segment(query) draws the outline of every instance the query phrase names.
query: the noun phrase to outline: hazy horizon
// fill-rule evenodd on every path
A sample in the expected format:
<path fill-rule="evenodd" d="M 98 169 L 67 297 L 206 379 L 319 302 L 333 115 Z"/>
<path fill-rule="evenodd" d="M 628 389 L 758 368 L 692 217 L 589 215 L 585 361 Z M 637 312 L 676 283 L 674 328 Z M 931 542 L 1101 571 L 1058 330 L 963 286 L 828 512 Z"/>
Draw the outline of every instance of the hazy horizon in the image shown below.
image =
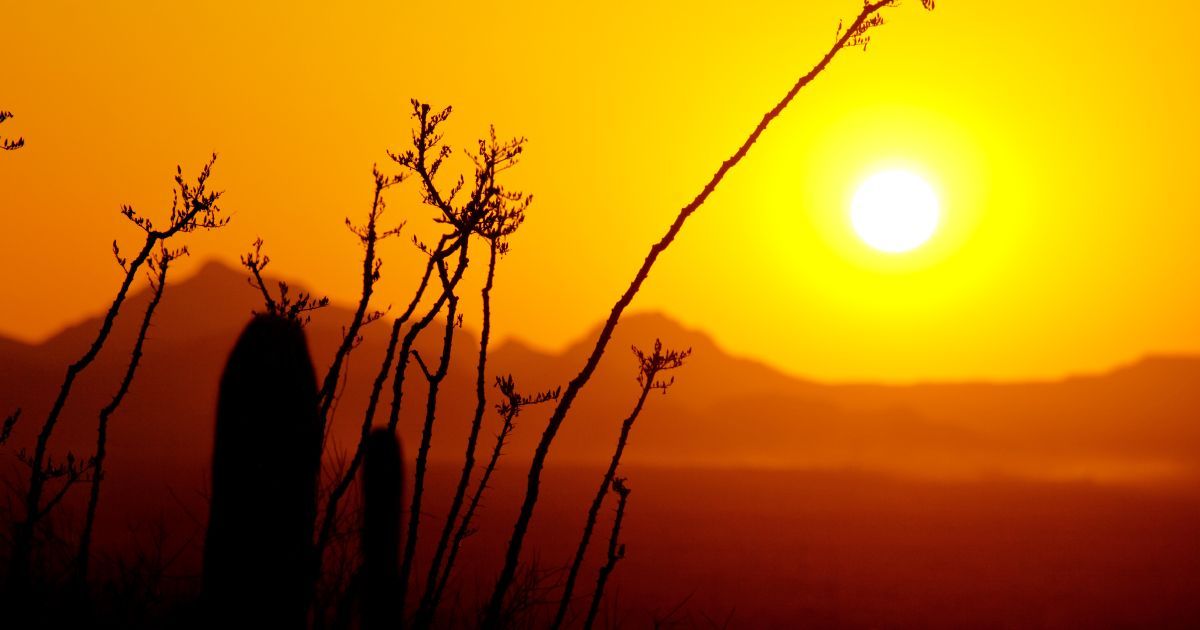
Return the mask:
<path fill-rule="evenodd" d="M 124 202 L 154 217 L 165 210 L 175 163 L 192 173 L 213 150 L 221 154 L 213 179 L 234 219 L 226 230 L 189 239 L 197 258 L 215 256 L 231 265 L 258 235 L 265 238 L 277 271 L 345 303 L 357 295 L 357 241 L 342 229 L 342 217 L 360 218 L 370 203 L 370 167 L 408 142 L 408 98 L 456 107 L 448 139 L 459 151 L 494 123 L 499 135 L 529 138 L 512 183 L 536 197 L 495 288 L 497 337 L 536 338 L 545 349 L 566 346 L 605 313 L 661 229 L 797 74 L 826 46 L 851 2 L 706 5 L 504 6 L 467 1 L 445 6 L 295 4 L 286 11 L 219 2 L 182 10 L 131 4 L 58 7 L 53 3 L 20 3 L 5 10 L 4 58 L 38 60 L 6 67 L 4 133 L 27 138 L 27 147 L 6 154 L 0 177 L 0 265 L 11 270 L 0 332 L 36 339 L 105 305 L 118 276 L 109 243 L 138 238 L 117 211 Z M 777 122 L 683 232 L 632 307 L 663 311 L 714 335 L 737 354 L 763 358 L 788 372 L 831 381 L 1021 380 L 1099 371 L 1149 354 L 1200 353 L 1200 296 L 1187 288 L 1200 254 L 1190 241 L 1200 227 L 1195 201 L 1178 194 L 1196 162 L 1178 147 L 1200 143 L 1200 86 L 1188 80 L 1200 43 L 1183 31 L 1200 13 L 1197 4 L 1156 4 L 1133 10 L 1024 1 L 1001 4 L 946 2 L 935 11 L 894 10 L 866 53 L 849 49 Z M 943 200 L 945 223 L 927 247 L 900 257 L 873 252 L 850 233 L 846 214 L 850 193 L 869 172 L 898 164 L 924 174 Z M 406 236 L 383 249 L 382 303 L 401 301 L 420 263 Z M 390 218 L 424 226 L 425 211 L 410 184 L 389 192 Z M 481 57 L 505 50 L 487 82 L 465 81 Z M 442 32 L 409 26 L 442 23 L 455 45 L 442 47 Z M 406 63 L 412 50 L 428 51 L 429 63 Z M 1042 45 L 1015 45 L 1014 32 Z M 199 261 L 179 261 L 180 278 Z"/>
<path fill-rule="evenodd" d="M 322 630 L 583 628 L 1200 628 L 1200 246 L 1200 203 L 1188 192 L 1200 161 L 1197 3 L 1099 4 L 891 0 L 606 3 L 518 2 L 363 3 L 122 0 L 90 4 L 45 0 L 0 7 L 0 267 L 5 279 L 0 327 L 0 618 L 16 627 L 272 627 Z"/>
<path fill-rule="evenodd" d="M 1054 383 L 1108 374 L 1156 359 L 1187 358 L 1200 358 L 1200 352 L 1148 352 L 1091 369 L 1067 371 L 1060 374 L 1002 378 L 974 375 L 965 375 L 953 378 L 891 379 L 886 377 L 833 379 L 819 377 L 808 371 L 791 369 L 787 366 L 774 363 L 767 358 L 739 352 L 726 344 L 719 335 L 688 323 L 684 317 L 665 309 L 644 309 L 632 308 L 628 317 L 651 316 L 662 317 L 692 333 L 704 336 L 730 356 L 760 363 L 791 378 L 820 384 L 849 386 L 875 384 L 893 386 L 909 386 L 951 384 L 1021 384 Z M 547 355 L 561 355 L 575 346 L 591 341 L 602 320 L 598 318 L 580 329 L 576 335 L 557 344 L 550 344 L 538 341 L 535 335 L 516 333 L 493 339 L 497 346 L 516 343 Z M 0 339 L 7 339 L 33 346 L 41 345 L 71 328 L 85 324 L 101 315 L 99 306 L 96 312 L 83 313 L 79 319 L 69 321 L 39 337 L 23 335 L 15 331 L 0 330 Z M 189 272 L 176 278 L 175 285 L 187 282 L 213 264 L 229 274 L 247 276 L 243 268 L 214 257 L 198 260 Z M 270 278 L 286 279 L 296 289 L 314 290 L 310 286 L 289 276 L 270 274 Z M 350 310 L 353 304 L 334 299 L 328 308 Z M 467 322 L 463 326 L 477 335 L 478 329 Z M 134 288 L 133 293 L 139 294 L 143 289 Z"/>

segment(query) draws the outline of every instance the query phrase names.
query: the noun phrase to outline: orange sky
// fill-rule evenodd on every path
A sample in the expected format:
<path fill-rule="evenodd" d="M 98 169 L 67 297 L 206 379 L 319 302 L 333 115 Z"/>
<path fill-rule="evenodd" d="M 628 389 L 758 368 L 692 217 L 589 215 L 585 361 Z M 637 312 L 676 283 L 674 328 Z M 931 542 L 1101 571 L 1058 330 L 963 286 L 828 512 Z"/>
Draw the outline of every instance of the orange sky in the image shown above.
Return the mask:
<path fill-rule="evenodd" d="M 123 202 L 151 214 L 165 210 L 175 163 L 193 171 L 214 149 L 221 154 L 215 177 L 235 220 L 224 232 L 190 237 L 195 264 L 212 256 L 233 262 L 257 235 L 266 239 L 274 270 L 346 302 L 355 298 L 359 253 L 341 218 L 362 216 L 370 199 L 370 166 L 408 141 L 408 97 L 456 106 L 449 137 L 459 147 L 494 123 L 501 134 L 529 137 L 526 159 L 511 179 L 535 195 L 535 203 L 503 266 L 496 290 L 496 330 L 553 349 L 571 341 L 605 315 L 648 247 L 760 117 L 832 41 L 838 21 L 861 6 L 852 0 L 817 2 L 606 3 L 603 7 L 558 3 L 284 3 L 22 3 L 2 9 L 0 108 L 15 112 L 0 135 L 26 137 L 25 149 L 0 155 L 0 262 L 6 286 L 0 333 L 36 340 L 108 303 L 119 272 L 109 253 L 111 238 L 137 239 L 117 212 Z M 635 310 L 662 310 L 717 337 L 726 348 L 817 378 L 890 380 L 1047 377 L 1107 367 L 1151 352 L 1200 352 L 1200 292 L 1195 291 L 1200 213 L 1191 190 L 1197 165 L 1200 45 L 1190 31 L 1200 11 L 1193 3 L 1096 6 L 1083 13 L 1066 3 L 945 1 L 931 14 L 912 1 L 889 11 L 868 52 L 848 51 L 790 108 L 687 227 L 635 303 Z M 873 170 L 898 164 L 925 174 L 942 196 L 944 228 L 927 247 L 901 256 L 871 253 L 850 234 L 846 208 L 854 185 Z M 386 247 L 384 300 L 400 304 L 418 259 L 403 240 Z M 412 188 L 390 195 L 390 216 L 399 221 L 417 207 Z"/>

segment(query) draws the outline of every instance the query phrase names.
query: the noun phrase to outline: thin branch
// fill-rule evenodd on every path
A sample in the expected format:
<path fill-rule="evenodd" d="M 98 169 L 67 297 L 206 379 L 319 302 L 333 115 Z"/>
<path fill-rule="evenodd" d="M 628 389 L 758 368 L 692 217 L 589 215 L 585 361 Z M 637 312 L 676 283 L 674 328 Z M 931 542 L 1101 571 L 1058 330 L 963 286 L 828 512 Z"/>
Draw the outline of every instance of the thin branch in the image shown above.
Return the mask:
<path fill-rule="evenodd" d="M 47 501 L 37 516 L 37 520 L 41 520 L 58 505 L 75 483 L 87 480 L 85 474 L 90 467 L 88 463 L 77 460 L 72 453 L 68 453 L 66 462 L 57 469 L 53 469 L 47 478 L 63 478 L 63 484 L 55 494 Z"/>
<path fill-rule="evenodd" d="M 424 490 L 424 483 L 428 465 L 428 456 L 431 446 L 440 387 L 448 372 L 452 354 L 458 299 L 444 264 L 439 264 L 438 269 L 447 302 L 446 320 L 439 362 L 435 370 L 431 373 L 420 358 L 419 353 L 414 355 L 426 376 L 428 383 L 426 411 L 415 463 L 412 495 L 404 547 L 400 568 L 398 600 L 402 611 L 409 586 L 416 549 Z"/>
<path fill-rule="evenodd" d="M 800 78 L 777 104 L 768 111 L 730 158 L 724 161 L 709 181 L 692 201 L 682 208 L 662 238 L 654 244 L 628 287 L 614 305 L 587 360 L 576 377 L 570 381 L 558 403 L 536 448 L 530 468 L 525 494 L 505 555 L 505 559 L 483 617 L 482 625 L 488 629 L 500 627 L 504 600 L 515 575 L 523 545 L 540 491 L 541 475 L 552 443 L 578 393 L 591 378 L 624 311 L 639 291 L 659 257 L 673 242 L 689 217 L 704 203 L 733 167 L 740 163 L 768 126 L 792 101 L 799 92 L 823 71 L 851 38 L 851 33 L 857 30 L 878 11 L 891 4 L 893 0 L 880 0 L 865 5 L 851 25 L 812 69 Z"/>
<path fill-rule="evenodd" d="M 622 423 L 616 447 L 588 511 L 580 540 L 566 579 L 562 597 L 550 628 L 558 629 L 564 623 L 576 582 L 604 499 L 612 485 L 633 426 L 640 414 L 651 391 L 659 389 L 665 392 L 673 381 L 663 382 L 656 379 L 661 372 L 680 368 L 691 353 L 691 349 L 680 351 L 664 350 L 660 339 L 656 340 L 652 353 L 646 353 L 636 347 L 631 348 L 639 364 L 638 381 L 640 392 L 632 411 Z"/>
<path fill-rule="evenodd" d="M 15 150 L 24 146 L 25 142 L 23 138 L 19 137 L 15 140 L 11 140 L 7 138 L 0 137 L 0 150 Z M 0 123 L 14 117 L 12 112 L 0 110 Z"/>
<path fill-rule="evenodd" d="M 630 491 L 623 478 L 613 479 L 613 488 L 619 494 L 618 504 L 612 530 L 610 535 L 606 562 L 599 571 L 595 589 L 587 617 L 584 626 L 584 630 L 590 630 L 594 624 L 606 584 L 618 561 L 625 557 L 625 545 L 619 542 L 620 531 Z"/>
<path fill-rule="evenodd" d="M 481 291 L 482 303 L 482 322 L 479 351 L 476 369 L 476 405 L 466 445 L 463 467 L 429 569 L 424 592 L 418 609 L 414 626 L 420 628 L 428 626 L 432 621 L 439 603 L 438 593 L 439 577 L 442 571 L 442 563 L 459 517 L 475 463 L 475 452 L 485 410 L 487 405 L 486 388 L 486 369 L 491 327 L 491 292 L 494 285 L 495 271 L 500 243 L 497 237 L 490 241 L 488 266 L 484 285 Z"/>
<path fill-rule="evenodd" d="M 423 297 L 437 260 L 442 259 L 454 250 L 448 248 L 449 236 L 442 238 L 434 255 L 430 256 L 420 283 L 405 311 L 394 320 L 385 354 L 371 390 L 360 431 L 360 438 L 354 454 L 348 466 L 326 500 L 325 510 L 316 545 L 317 569 L 319 573 L 321 559 L 332 534 L 334 524 L 336 520 L 340 501 L 352 484 L 363 459 L 367 442 L 383 387 L 390 372 L 391 364 L 395 356 L 400 330 L 412 315 Z"/>
<path fill-rule="evenodd" d="M 81 588 L 86 582 L 89 569 L 92 536 L 104 473 L 104 464 L 107 452 L 107 434 L 110 417 L 118 409 L 131 386 L 143 355 L 143 349 L 155 311 L 161 301 L 166 284 L 168 270 L 172 261 L 187 254 L 187 249 L 169 250 L 165 247 L 160 247 L 158 254 L 147 262 L 151 273 L 150 282 L 152 294 L 142 319 L 126 370 L 117 391 L 110 402 L 99 412 L 96 448 L 92 461 L 91 487 L 75 565 L 75 581 Z"/>
<path fill-rule="evenodd" d="M 434 609 L 442 599 L 453 570 L 454 564 L 464 540 L 475 532 L 471 527 L 471 523 L 509 437 L 515 429 L 514 421 L 524 407 L 556 400 L 561 392 L 559 388 L 545 391 L 532 396 L 523 396 L 517 392 L 513 378 L 509 375 L 505 377 L 496 377 L 496 385 L 504 399 L 495 406 L 503 421 L 501 430 L 498 435 L 490 457 L 484 468 L 477 486 L 454 536 L 434 597 Z"/>
<path fill-rule="evenodd" d="M 177 166 L 169 226 L 162 230 L 157 229 L 149 218 L 139 215 L 131 206 L 123 206 L 121 214 L 146 233 L 145 240 L 137 255 L 125 265 L 125 275 L 92 343 L 82 356 L 69 366 L 57 396 L 40 430 L 30 462 L 31 474 L 25 501 L 25 518 L 15 525 L 12 550 L 10 580 L 20 590 L 28 585 L 33 534 L 37 523 L 49 510 L 41 506 L 42 495 L 47 478 L 43 467 L 46 461 L 48 445 L 76 378 L 93 362 L 110 335 L 116 318 L 136 275 L 157 245 L 181 233 L 220 228 L 229 222 L 217 203 L 222 193 L 209 191 L 207 185 L 216 154 L 202 168 L 194 185 L 184 181 L 181 168 Z M 114 254 L 120 259 L 119 249 L 114 243 Z"/>
<path fill-rule="evenodd" d="M 380 232 L 378 224 L 386 207 L 382 195 L 385 189 L 404 181 L 402 176 L 384 176 L 377 168 L 373 170 L 374 182 L 374 191 L 372 204 L 365 227 L 354 226 L 347 217 L 346 226 L 359 238 L 364 248 L 362 267 L 362 284 L 359 302 L 326 374 L 320 392 L 320 413 L 323 424 L 323 434 L 329 425 L 328 414 L 332 405 L 340 371 L 344 362 L 354 347 L 360 331 L 366 320 L 369 304 L 376 284 L 380 278 L 381 262 L 377 256 L 376 248 L 379 241 L 399 234 L 402 226 Z"/>
<path fill-rule="evenodd" d="M 6 443 L 10 437 L 22 413 L 22 408 L 18 408 L 6 417 L 2 425 L 0 425 L 0 446 Z"/>
<path fill-rule="evenodd" d="M 330 302 L 328 297 L 315 298 L 308 292 L 300 291 L 294 299 L 289 294 L 291 289 L 287 282 L 278 281 L 279 297 L 272 296 L 262 275 L 263 270 L 269 265 L 271 258 L 262 254 L 263 238 L 257 238 L 252 245 L 253 249 L 240 257 L 241 264 L 252 274 L 248 279 L 249 284 L 261 293 L 267 314 L 276 315 L 296 322 L 303 326 L 310 322 L 312 312 L 328 306 Z"/>

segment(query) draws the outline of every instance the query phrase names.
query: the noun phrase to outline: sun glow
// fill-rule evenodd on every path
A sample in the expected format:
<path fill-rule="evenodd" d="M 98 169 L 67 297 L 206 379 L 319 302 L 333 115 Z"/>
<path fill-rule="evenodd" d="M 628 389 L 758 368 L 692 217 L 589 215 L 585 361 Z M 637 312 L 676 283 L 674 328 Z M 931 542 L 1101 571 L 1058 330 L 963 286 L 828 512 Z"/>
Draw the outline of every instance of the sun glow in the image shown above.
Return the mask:
<path fill-rule="evenodd" d="M 851 202 L 850 219 L 855 232 L 869 247 L 888 253 L 901 253 L 911 251 L 928 241 L 936 231 L 939 221 L 939 203 L 933 188 L 921 177 L 911 172 L 902 170 L 890 170 L 877 173 L 868 178 L 858 187 Z"/>

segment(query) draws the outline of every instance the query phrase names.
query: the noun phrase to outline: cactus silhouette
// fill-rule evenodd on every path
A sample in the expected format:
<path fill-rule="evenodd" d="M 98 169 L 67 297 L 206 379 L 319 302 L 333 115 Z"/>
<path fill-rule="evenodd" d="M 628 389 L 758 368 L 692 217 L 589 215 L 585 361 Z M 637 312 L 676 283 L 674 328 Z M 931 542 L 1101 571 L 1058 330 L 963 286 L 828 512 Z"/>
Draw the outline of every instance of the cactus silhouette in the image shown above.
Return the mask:
<path fill-rule="evenodd" d="M 400 611 L 396 604 L 396 594 L 399 577 L 399 558 L 403 495 L 403 464 L 398 439 L 390 430 L 380 428 L 373 430 L 367 439 L 363 473 L 363 520 L 361 545 L 363 558 L 362 575 L 364 582 L 362 628 L 366 629 L 397 628 L 401 626 Z"/>
<path fill-rule="evenodd" d="M 244 627 L 303 628 L 306 624 L 314 570 L 312 539 L 322 438 L 315 371 L 300 322 L 276 315 L 258 315 L 246 326 L 230 354 L 220 384 L 213 452 L 210 514 L 204 552 L 203 599 L 210 627 L 227 624 Z"/>

